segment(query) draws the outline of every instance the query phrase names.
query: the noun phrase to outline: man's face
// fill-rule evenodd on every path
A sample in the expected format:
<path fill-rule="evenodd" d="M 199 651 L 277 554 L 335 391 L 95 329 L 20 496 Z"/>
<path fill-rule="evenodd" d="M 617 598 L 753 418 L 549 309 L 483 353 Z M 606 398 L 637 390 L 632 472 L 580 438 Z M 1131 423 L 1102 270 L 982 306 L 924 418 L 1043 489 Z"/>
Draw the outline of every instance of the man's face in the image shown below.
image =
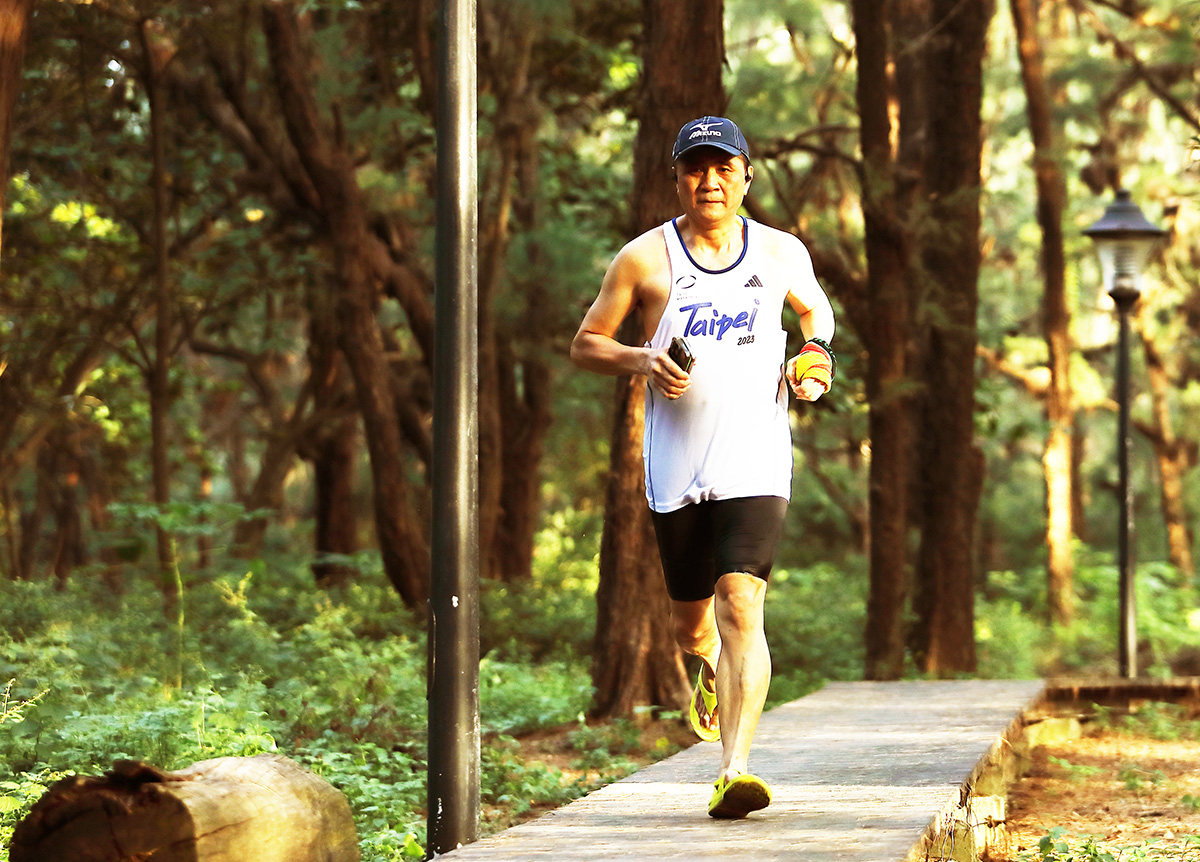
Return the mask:
<path fill-rule="evenodd" d="M 714 147 L 697 147 L 681 156 L 675 163 L 677 194 L 686 214 L 707 222 L 732 218 L 740 207 L 749 183 L 748 177 L 752 170 L 741 155 L 733 155 Z"/>

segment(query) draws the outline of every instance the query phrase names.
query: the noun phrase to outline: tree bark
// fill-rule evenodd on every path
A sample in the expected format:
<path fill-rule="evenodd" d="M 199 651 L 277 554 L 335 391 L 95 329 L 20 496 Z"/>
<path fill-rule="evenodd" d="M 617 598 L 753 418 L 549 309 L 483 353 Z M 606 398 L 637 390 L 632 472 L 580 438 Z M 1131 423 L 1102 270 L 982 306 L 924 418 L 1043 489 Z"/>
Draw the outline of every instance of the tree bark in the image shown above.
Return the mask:
<path fill-rule="evenodd" d="M 596 691 L 591 711 L 596 716 L 627 715 L 639 704 L 676 706 L 686 701 L 690 689 L 681 652 L 669 630 L 669 603 L 645 497 L 641 452 L 645 377 L 618 377 L 601 554 L 596 635 L 592 675 Z M 680 3 L 669 0 L 643 0 L 643 75 L 639 106 L 639 126 L 634 151 L 634 194 L 630 235 L 638 235 L 678 213 L 669 152 L 682 123 L 699 116 L 724 113 L 725 101 L 720 76 L 724 59 L 723 0 Z M 641 343 L 645 332 L 628 328 L 623 331 Z"/>
<path fill-rule="evenodd" d="M 606 493 L 604 527 L 601 542 L 601 568 L 597 602 L 597 620 L 592 676 L 595 692 L 590 712 L 593 717 L 630 716 L 636 707 L 644 705 L 677 706 L 687 700 L 689 688 L 683 654 L 669 632 L 670 607 L 644 492 L 644 475 L 641 454 L 645 380 L 644 376 L 619 377 L 616 396 L 618 413 L 611 441 L 612 458 Z"/>
<path fill-rule="evenodd" d="M 487 576 L 508 581 L 528 578 L 532 571 L 533 547 L 540 509 L 541 469 L 544 441 L 551 424 L 551 374 L 544 348 L 522 336 L 549 331 L 547 292 L 536 279 L 505 295 L 500 292 L 514 229 L 527 239 L 524 255 L 531 271 L 538 271 L 540 250 L 534 238 L 541 227 L 540 150 L 536 123 L 516 119 L 542 116 L 547 111 L 530 76 L 539 25 L 522 6 L 498 6 L 486 10 L 484 47 L 487 77 L 497 83 L 497 117 L 507 118 L 495 141 L 500 154 L 493 178 L 483 184 L 496 190 L 495 198 L 487 208 L 490 216 L 482 226 L 480 334 L 481 376 L 480 382 L 481 552 Z M 517 307 L 511 324 L 495 312 L 503 305 Z"/>
<path fill-rule="evenodd" d="M 156 319 L 155 326 L 155 350 L 150 370 L 149 395 L 151 426 L 151 458 L 153 497 L 161 516 L 170 500 L 169 415 L 171 404 L 169 377 L 172 349 L 172 293 L 169 279 L 166 229 L 168 202 L 166 183 L 165 94 L 162 71 L 170 59 L 170 49 L 156 41 L 150 32 L 151 22 L 144 19 L 139 28 L 145 64 L 145 80 L 150 116 L 150 142 L 152 150 L 152 178 L 153 208 L 151 238 Z M 159 520 L 155 523 L 160 584 L 167 618 L 171 619 L 179 601 L 174 542 Z"/>
<path fill-rule="evenodd" d="M 274 754 L 243 758 L 227 757 L 202 761 L 180 771 L 164 772 L 136 761 L 117 761 L 104 777 L 73 776 L 54 783 L 15 829 L 10 848 L 10 862 L 129 862 L 151 858 L 164 862 L 288 862 L 319 859 L 328 862 L 358 862 L 357 837 L 349 805 L 340 791 L 286 758 Z"/>
<path fill-rule="evenodd" d="M 384 345 L 375 316 L 376 291 L 371 259 L 374 253 L 368 229 L 365 202 L 355 180 L 354 162 L 339 133 L 331 135 L 320 119 L 293 9 L 285 3 L 268 3 L 264 8 L 264 26 L 272 69 L 291 140 L 317 195 L 319 212 L 325 224 L 334 259 L 338 291 L 336 311 L 339 328 L 339 346 L 345 355 L 355 387 L 374 478 L 373 490 L 376 532 L 386 575 L 410 608 L 423 604 L 428 592 L 428 541 L 412 510 L 402 437 Z"/>
<path fill-rule="evenodd" d="M 1062 221 L 1066 192 L 1053 124 L 1051 95 L 1046 75 L 1037 11 L 1033 0 L 1011 0 L 1029 126 L 1034 148 L 1034 166 L 1037 194 L 1037 220 L 1042 231 L 1043 333 L 1047 345 L 1050 382 L 1044 396 L 1049 429 L 1043 455 L 1046 488 L 1048 613 L 1052 623 L 1064 626 L 1072 622 L 1074 607 L 1073 578 L 1073 452 L 1074 398 L 1070 376 L 1071 338 L 1065 274 L 1066 269 Z"/>
<path fill-rule="evenodd" d="M 1172 385 L 1164 356 L 1148 333 L 1148 327 L 1143 323 L 1139 327 L 1145 357 L 1152 404 L 1153 423 L 1148 427 L 1139 428 L 1151 444 L 1158 462 L 1161 480 L 1160 503 L 1167 535 L 1169 557 L 1172 564 L 1190 582 L 1194 570 L 1192 538 L 1185 500 L 1184 480 L 1192 465 L 1188 442 L 1178 438 L 1171 421 L 1169 393 Z"/>
<path fill-rule="evenodd" d="M 852 6 L 858 67 L 857 94 L 863 156 L 862 198 L 867 264 L 868 329 L 864 332 L 868 355 L 866 378 L 871 448 L 868 482 L 870 522 L 870 577 L 865 634 L 865 677 L 872 680 L 898 679 L 904 671 L 905 647 L 904 617 L 908 592 L 908 525 L 907 506 L 911 445 L 907 369 L 908 317 L 905 238 L 901 220 L 889 114 L 889 42 L 886 21 L 872 0 L 855 0 Z"/>
<path fill-rule="evenodd" d="M 316 559 L 311 566 L 317 585 L 322 588 L 346 584 L 354 579 L 355 570 L 352 566 L 331 557 L 348 556 L 358 551 L 353 480 L 356 462 L 357 444 L 356 422 L 350 418 L 334 422 L 319 436 L 312 453 L 314 476 L 314 550 Z"/>
<path fill-rule="evenodd" d="M 926 48 L 928 139 L 924 172 L 930 221 L 922 242 L 922 259 L 929 288 L 930 319 L 920 434 L 923 525 L 917 570 L 915 655 L 923 672 L 944 675 L 975 671 L 973 550 L 975 523 L 984 470 L 983 455 L 974 442 L 975 376 L 980 226 L 979 190 L 982 146 L 982 66 L 992 5 L 990 0 L 932 0 L 930 6 L 932 27 Z"/>
<path fill-rule="evenodd" d="M 309 360 L 315 415 L 328 417 L 300 439 L 300 453 L 313 464 L 314 482 L 314 560 L 312 570 L 318 587 L 328 587 L 347 583 L 354 578 L 354 568 L 346 563 L 328 557 L 353 554 L 358 548 L 356 510 L 354 503 L 354 475 L 356 466 L 357 420 L 338 407 L 347 397 L 346 390 L 350 388 L 345 360 L 339 347 L 336 318 L 329 313 L 330 290 L 310 293 Z"/>
<path fill-rule="evenodd" d="M 510 332 L 497 358 L 502 398 L 503 457 L 504 469 L 502 495 L 504 502 L 493 554 L 504 578 L 527 578 L 531 574 L 535 540 L 541 508 L 542 474 L 541 469 L 545 440 L 553 421 L 553 380 L 548 351 L 541 342 L 528 343 L 525 350 L 519 352 L 512 347 L 521 343 L 513 336 L 523 333 L 539 333 L 552 331 L 552 301 L 542 280 L 536 277 L 522 289 L 522 311 L 516 332 Z M 540 149 L 531 124 L 521 131 L 516 168 L 517 192 L 512 203 L 516 222 L 527 237 L 535 237 L 543 227 Z M 532 273 L 544 269 L 542 244 L 527 240 L 525 260 Z M 530 93 L 527 97 L 530 112 L 545 110 Z"/>
<path fill-rule="evenodd" d="M 2 220 L 6 205 L 6 196 L 9 183 L 9 156 L 11 141 L 13 112 L 20 89 L 25 48 L 35 0 L 0 0 L 0 243 L 2 243 Z"/>
<path fill-rule="evenodd" d="M 550 370 L 545 360 L 538 356 L 516 357 L 507 344 L 498 351 L 500 389 L 505 393 L 502 401 L 503 431 L 503 471 L 502 497 L 504 504 L 494 542 L 494 557 L 498 574 L 505 580 L 527 579 L 531 574 L 535 539 L 540 511 L 541 487 L 541 467 L 545 438 L 552 424 L 551 397 L 552 383 Z M 531 296 L 527 319 L 541 317 L 536 294 Z M 535 332 L 548 331 L 533 322 L 526 331 Z"/>

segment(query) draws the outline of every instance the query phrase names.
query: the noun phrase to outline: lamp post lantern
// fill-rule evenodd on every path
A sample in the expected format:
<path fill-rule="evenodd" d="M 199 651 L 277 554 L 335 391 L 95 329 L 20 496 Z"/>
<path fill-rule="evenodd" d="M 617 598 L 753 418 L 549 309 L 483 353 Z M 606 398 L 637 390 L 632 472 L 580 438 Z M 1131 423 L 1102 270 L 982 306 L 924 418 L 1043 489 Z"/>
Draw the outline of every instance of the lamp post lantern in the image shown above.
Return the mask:
<path fill-rule="evenodd" d="M 1127 190 L 1121 189 L 1098 221 L 1082 232 L 1095 242 L 1101 264 L 1104 288 L 1114 301 L 1119 319 L 1118 354 L 1116 378 L 1119 411 L 1118 434 L 1118 494 L 1120 506 L 1118 529 L 1119 605 L 1120 622 L 1119 645 L 1119 667 L 1122 678 L 1137 677 L 1136 638 L 1136 604 L 1132 560 L 1133 503 L 1129 475 L 1130 425 L 1130 331 L 1129 314 L 1140 295 L 1141 271 L 1155 245 L 1166 231 L 1148 221 Z"/>

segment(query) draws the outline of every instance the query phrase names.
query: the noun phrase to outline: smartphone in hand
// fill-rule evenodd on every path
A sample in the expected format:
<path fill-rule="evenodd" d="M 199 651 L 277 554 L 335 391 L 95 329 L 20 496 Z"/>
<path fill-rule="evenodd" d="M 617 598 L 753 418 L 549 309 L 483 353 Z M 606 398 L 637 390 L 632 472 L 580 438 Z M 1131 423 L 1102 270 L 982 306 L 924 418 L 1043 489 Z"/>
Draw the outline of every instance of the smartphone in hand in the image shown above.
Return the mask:
<path fill-rule="evenodd" d="M 678 365 L 685 373 L 689 373 L 694 362 L 694 357 L 685 339 L 681 337 L 673 337 L 668 350 L 668 357 Z"/>

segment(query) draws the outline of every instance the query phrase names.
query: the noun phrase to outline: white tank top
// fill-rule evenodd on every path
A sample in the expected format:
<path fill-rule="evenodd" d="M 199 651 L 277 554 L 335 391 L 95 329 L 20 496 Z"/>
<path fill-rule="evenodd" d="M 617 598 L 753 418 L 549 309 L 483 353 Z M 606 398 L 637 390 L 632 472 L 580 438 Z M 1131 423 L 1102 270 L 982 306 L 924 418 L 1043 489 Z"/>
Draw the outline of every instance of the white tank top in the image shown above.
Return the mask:
<path fill-rule="evenodd" d="M 775 272 L 763 251 L 763 225 L 744 218 L 744 251 L 735 263 L 719 272 L 702 268 L 690 257 L 673 219 L 663 225 L 672 282 L 671 296 L 649 346 L 666 349 L 674 335 L 685 337 L 695 357 L 689 389 L 678 399 L 672 401 L 647 384 L 643 449 L 647 499 L 654 512 L 670 512 L 695 501 L 757 496 L 790 497 L 792 462 L 787 389 L 783 371 L 787 335 L 781 324 L 782 309 L 790 284 L 804 274 Z"/>

